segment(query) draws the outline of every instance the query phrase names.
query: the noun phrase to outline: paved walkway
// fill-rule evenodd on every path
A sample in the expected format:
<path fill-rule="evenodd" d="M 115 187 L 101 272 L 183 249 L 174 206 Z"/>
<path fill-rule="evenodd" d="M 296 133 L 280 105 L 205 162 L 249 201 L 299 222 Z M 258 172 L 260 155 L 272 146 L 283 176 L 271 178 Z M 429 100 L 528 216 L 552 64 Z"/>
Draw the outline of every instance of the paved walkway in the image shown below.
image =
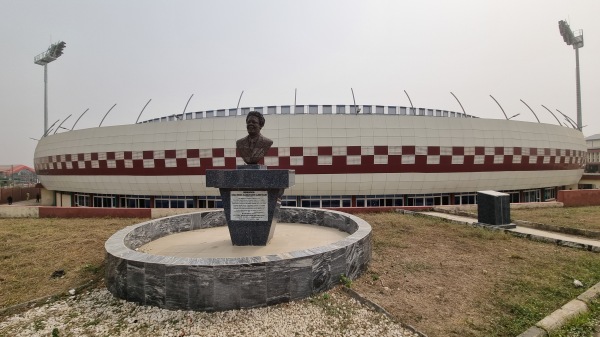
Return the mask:
<path fill-rule="evenodd" d="M 510 229 L 505 229 L 508 231 L 522 234 L 538 236 L 554 240 L 560 240 L 566 242 L 571 242 L 579 244 L 588 245 L 600 248 L 600 240 L 560 233 L 556 232 L 539 230 L 521 226 L 516 226 L 516 228 Z M 453 221 L 468 224 L 474 224 L 478 222 L 477 219 L 468 217 L 451 214 L 436 212 L 420 212 L 423 214 L 430 216 L 444 218 Z"/>
<path fill-rule="evenodd" d="M 8 206 L 6 207 L 15 206 L 40 206 L 40 203 L 37 203 L 34 196 L 34 198 L 27 200 L 17 201 L 12 203 L 12 205 L 9 205 L 5 203 L 1 204 L 0 206 Z"/>

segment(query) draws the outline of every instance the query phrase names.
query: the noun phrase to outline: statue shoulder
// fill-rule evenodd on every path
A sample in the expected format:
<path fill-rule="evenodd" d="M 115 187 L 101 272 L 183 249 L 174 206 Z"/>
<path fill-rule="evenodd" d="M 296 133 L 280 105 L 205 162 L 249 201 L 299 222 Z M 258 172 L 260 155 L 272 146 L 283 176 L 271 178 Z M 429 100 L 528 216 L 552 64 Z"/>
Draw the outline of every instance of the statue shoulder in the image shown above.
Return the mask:
<path fill-rule="evenodd" d="M 270 139 L 262 135 L 260 137 L 260 142 L 263 144 L 268 144 L 266 145 L 271 146 L 273 143 L 274 142 Z"/>
<path fill-rule="evenodd" d="M 245 137 L 244 137 L 240 139 L 239 138 L 236 142 L 236 146 L 242 145 L 246 140 L 248 136 L 247 136 Z"/>

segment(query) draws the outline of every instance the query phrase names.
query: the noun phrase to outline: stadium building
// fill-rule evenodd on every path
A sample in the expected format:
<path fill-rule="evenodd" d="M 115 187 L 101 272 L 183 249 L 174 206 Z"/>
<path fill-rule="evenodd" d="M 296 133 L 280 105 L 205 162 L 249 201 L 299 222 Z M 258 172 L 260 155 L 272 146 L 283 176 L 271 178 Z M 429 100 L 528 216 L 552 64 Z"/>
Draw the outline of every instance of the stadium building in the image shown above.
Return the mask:
<path fill-rule="evenodd" d="M 560 189 L 576 189 L 586 163 L 586 142 L 581 131 L 557 125 L 509 120 L 485 119 L 451 111 L 393 106 L 304 105 L 300 106 L 273 106 L 205 111 L 163 117 L 131 125 L 108 126 L 58 133 L 41 138 L 35 151 L 35 168 L 41 183 L 56 206 L 171 208 L 212 208 L 221 206 L 218 189 L 205 187 L 205 172 L 210 169 L 233 169 L 244 162 L 236 154 L 235 141 L 245 136 L 245 115 L 252 110 L 260 111 L 267 121 L 261 133 L 275 142 L 263 162 L 270 169 L 290 169 L 296 171 L 296 184 L 285 192 L 283 205 L 310 207 L 354 207 L 476 204 L 476 191 L 495 190 L 510 194 L 512 202 L 533 202 L 553 200 Z"/>

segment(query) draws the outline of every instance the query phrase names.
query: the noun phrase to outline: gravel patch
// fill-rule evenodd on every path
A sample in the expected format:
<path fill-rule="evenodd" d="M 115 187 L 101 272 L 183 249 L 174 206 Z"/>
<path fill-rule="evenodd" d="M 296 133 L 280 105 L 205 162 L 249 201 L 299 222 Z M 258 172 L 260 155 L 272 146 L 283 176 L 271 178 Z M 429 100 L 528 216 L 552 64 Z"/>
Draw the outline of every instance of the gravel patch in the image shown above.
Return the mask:
<path fill-rule="evenodd" d="M 43 336 L 63 337 L 70 336 L 166 336 L 171 337 L 188 336 L 327 336 L 386 336 L 415 337 L 419 335 L 404 328 L 384 315 L 374 311 L 339 291 L 335 290 L 307 299 L 268 307 L 211 313 L 188 311 L 175 311 L 140 305 L 115 298 L 104 288 L 93 290 L 33 308 L 25 312 L 6 317 L 0 323 L 0 336 L 28 337 Z"/>

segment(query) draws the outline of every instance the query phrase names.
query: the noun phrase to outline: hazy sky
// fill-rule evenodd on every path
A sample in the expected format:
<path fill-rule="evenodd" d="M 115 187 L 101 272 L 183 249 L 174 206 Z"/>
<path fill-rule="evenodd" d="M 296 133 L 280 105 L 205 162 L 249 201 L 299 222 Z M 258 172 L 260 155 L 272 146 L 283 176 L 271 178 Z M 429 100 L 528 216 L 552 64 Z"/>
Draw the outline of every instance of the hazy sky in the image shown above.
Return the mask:
<path fill-rule="evenodd" d="M 134 123 L 144 104 L 152 98 L 141 120 L 181 113 L 190 95 L 194 94 L 186 112 L 235 107 L 242 89 L 244 94 L 240 105 L 244 107 L 294 104 L 294 88 L 298 89 L 297 104 L 352 104 L 352 87 L 358 104 L 411 106 L 403 90 L 407 91 L 416 107 L 461 111 L 451 91 L 460 99 L 467 113 L 483 118 L 505 118 L 490 94 L 500 102 L 509 116 L 520 113 L 516 120 L 535 122 L 535 118 L 520 99 L 532 107 L 542 122 L 556 124 L 556 120 L 540 105 L 559 110 L 576 120 L 575 51 L 563 42 L 558 29 L 558 20 L 567 19 L 573 30 L 584 29 L 585 46 L 580 51 L 584 135 L 600 134 L 600 19 L 600 0 L 532 0 L 306 1 L 154 1 L 146 0 L 60 1 L 0 0 L 0 145 L 0 164 L 32 164 L 35 146 L 43 131 L 43 67 L 33 63 L 34 56 L 46 50 L 50 44 L 62 40 L 67 43 L 63 56 L 49 64 L 49 124 L 73 114 L 63 125 L 70 129 L 83 110 L 90 109 L 77 125 L 77 129 L 97 127 L 110 106 L 117 104 L 103 122 L 103 126 Z"/>

